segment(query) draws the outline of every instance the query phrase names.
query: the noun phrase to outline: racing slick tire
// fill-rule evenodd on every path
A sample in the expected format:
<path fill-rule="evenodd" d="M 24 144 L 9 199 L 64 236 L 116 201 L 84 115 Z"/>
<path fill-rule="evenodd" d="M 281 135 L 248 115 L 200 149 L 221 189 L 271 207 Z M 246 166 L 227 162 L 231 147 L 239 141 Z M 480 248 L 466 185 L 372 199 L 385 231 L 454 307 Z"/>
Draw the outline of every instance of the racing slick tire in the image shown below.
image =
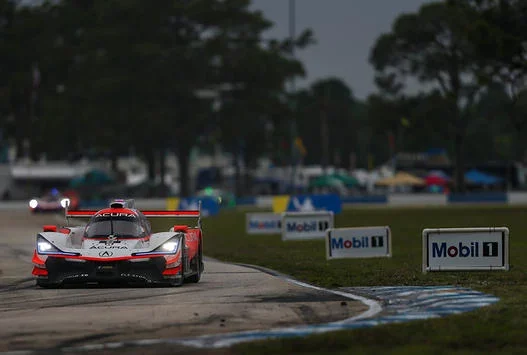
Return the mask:
<path fill-rule="evenodd" d="M 196 283 L 200 281 L 201 275 L 203 271 L 202 250 L 201 245 L 200 243 L 198 255 L 192 260 L 191 266 L 194 272 L 195 269 L 195 273 L 187 278 L 187 281 L 192 283 Z"/>
<path fill-rule="evenodd" d="M 182 277 L 177 279 L 176 279 L 172 281 L 170 281 L 169 286 L 175 287 L 179 287 L 183 285 L 184 281 L 184 278 Z"/>

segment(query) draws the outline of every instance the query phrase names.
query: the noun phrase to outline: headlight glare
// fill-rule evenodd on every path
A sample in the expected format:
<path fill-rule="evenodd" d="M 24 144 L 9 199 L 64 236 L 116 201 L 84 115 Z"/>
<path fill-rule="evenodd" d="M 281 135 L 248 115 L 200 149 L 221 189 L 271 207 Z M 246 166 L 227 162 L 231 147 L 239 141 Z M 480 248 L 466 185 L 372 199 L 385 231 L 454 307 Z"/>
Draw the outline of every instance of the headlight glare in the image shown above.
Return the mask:
<path fill-rule="evenodd" d="M 63 209 L 64 208 L 65 208 L 69 206 L 70 204 L 70 199 L 68 198 L 63 198 L 60 202 L 60 203 Z"/>
<path fill-rule="evenodd" d="M 163 251 L 168 252 L 174 252 L 177 250 L 179 243 L 177 240 L 173 240 L 166 242 L 162 245 L 160 249 Z"/>
<path fill-rule="evenodd" d="M 165 242 L 158 247 L 153 250 L 149 251 L 139 252 L 132 253 L 132 256 L 141 256 L 160 255 L 158 254 L 167 255 L 172 255 L 177 253 L 179 246 L 180 242 L 180 238 L 174 238 Z"/>
<path fill-rule="evenodd" d="M 49 251 L 55 248 L 53 246 L 51 243 L 42 240 L 38 242 L 38 249 L 40 252 L 44 252 Z"/>
<path fill-rule="evenodd" d="M 81 253 L 67 251 L 63 251 L 61 250 L 53 244 L 41 236 L 39 235 L 36 242 L 36 247 L 37 253 L 44 255 L 53 255 L 57 254 L 58 255 L 79 256 L 80 254 Z"/>
<path fill-rule="evenodd" d="M 35 199 L 33 199 L 29 201 L 29 204 L 30 208 L 34 209 L 35 208 L 38 206 L 38 201 Z"/>

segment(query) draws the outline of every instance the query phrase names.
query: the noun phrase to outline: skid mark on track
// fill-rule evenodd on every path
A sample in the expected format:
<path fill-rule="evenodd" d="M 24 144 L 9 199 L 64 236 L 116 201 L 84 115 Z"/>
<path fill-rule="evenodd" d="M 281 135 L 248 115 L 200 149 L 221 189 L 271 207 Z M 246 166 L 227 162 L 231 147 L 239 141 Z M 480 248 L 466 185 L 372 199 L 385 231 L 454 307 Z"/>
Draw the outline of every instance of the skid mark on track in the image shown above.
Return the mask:
<path fill-rule="evenodd" d="M 134 341 L 99 344 L 90 344 L 76 347 L 62 348 L 63 352 L 81 352 L 143 346 L 150 346 L 164 344 L 179 345 L 197 348 L 221 348 L 244 342 L 269 339 L 297 337 L 339 330 L 364 328 L 383 324 L 435 318 L 474 310 L 480 307 L 487 306 L 497 302 L 499 298 L 465 288 L 455 287 L 366 287 L 344 288 L 337 290 L 325 290 L 328 292 L 338 294 L 355 300 L 360 299 L 370 306 L 369 310 L 358 316 L 340 321 L 323 324 L 280 328 L 257 331 L 238 332 L 229 334 L 207 335 L 194 338 L 177 339 L 173 338 L 163 339 L 147 339 Z M 290 279 L 289 282 L 316 289 L 322 290 L 321 288 Z"/>

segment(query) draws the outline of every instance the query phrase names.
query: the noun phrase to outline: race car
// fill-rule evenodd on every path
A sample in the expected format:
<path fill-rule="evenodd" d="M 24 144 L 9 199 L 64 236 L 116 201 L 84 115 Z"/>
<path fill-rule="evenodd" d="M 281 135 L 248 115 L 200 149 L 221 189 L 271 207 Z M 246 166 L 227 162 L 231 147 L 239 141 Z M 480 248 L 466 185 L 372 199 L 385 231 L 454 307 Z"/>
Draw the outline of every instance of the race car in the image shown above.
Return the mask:
<path fill-rule="evenodd" d="M 34 198 L 29 201 L 29 205 L 30 211 L 34 213 L 39 212 L 56 212 L 64 210 L 67 204 L 72 210 L 77 208 L 79 204 L 79 199 L 77 195 L 72 191 L 68 191 L 61 194 L 57 189 L 53 188 L 47 193 L 43 196 L 39 198 Z"/>
<path fill-rule="evenodd" d="M 203 243 L 200 210 L 156 211 L 140 211 L 134 207 L 134 200 L 113 200 L 109 207 L 99 210 L 65 210 L 66 220 L 70 218 L 90 218 L 87 225 L 59 227 L 55 225 L 45 225 L 42 231 L 36 235 L 36 245 L 32 260 L 34 266 L 32 273 L 36 279 L 36 284 L 41 287 L 56 287 L 70 283 L 79 284 L 98 283 L 96 284 L 132 283 L 180 286 L 186 282 L 198 283 L 204 270 L 203 255 Z M 190 218 L 197 221 L 195 226 L 175 224 L 167 231 L 152 233 L 149 218 Z"/>

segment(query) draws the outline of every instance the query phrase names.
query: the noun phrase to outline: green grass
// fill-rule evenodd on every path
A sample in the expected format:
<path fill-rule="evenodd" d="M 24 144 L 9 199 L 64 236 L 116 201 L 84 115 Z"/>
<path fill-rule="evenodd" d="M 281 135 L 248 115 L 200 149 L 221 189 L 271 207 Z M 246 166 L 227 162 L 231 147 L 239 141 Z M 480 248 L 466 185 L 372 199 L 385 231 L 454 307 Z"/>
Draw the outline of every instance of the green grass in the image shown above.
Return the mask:
<path fill-rule="evenodd" d="M 358 353 L 417 354 L 427 353 L 482 354 L 491 352 L 500 354 L 527 353 L 527 207 L 475 206 L 427 208 L 354 208 L 345 210 L 335 218 L 335 227 L 377 226 L 388 225 L 392 229 L 392 258 L 326 260 L 324 240 L 283 242 L 279 235 L 245 235 L 245 211 L 226 211 L 217 216 L 204 219 L 204 254 L 221 260 L 265 266 L 310 283 L 329 288 L 349 286 L 438 285 L 448 285 L 468 287 L 500 297 L 501 301 L 491 306 L 467 313 L 433 320 L 417 321 L 318 335 L 309 337 L 241 344 L 226 350 L 231 354 L 287 354 L 296 353 L 319 354 L 354 354 Z M 510 230 L 510 271 L 422 273 L 422 244 L 421 233 L 424 228 L 445 227 L 491 227 L 507 226 Z"/>

